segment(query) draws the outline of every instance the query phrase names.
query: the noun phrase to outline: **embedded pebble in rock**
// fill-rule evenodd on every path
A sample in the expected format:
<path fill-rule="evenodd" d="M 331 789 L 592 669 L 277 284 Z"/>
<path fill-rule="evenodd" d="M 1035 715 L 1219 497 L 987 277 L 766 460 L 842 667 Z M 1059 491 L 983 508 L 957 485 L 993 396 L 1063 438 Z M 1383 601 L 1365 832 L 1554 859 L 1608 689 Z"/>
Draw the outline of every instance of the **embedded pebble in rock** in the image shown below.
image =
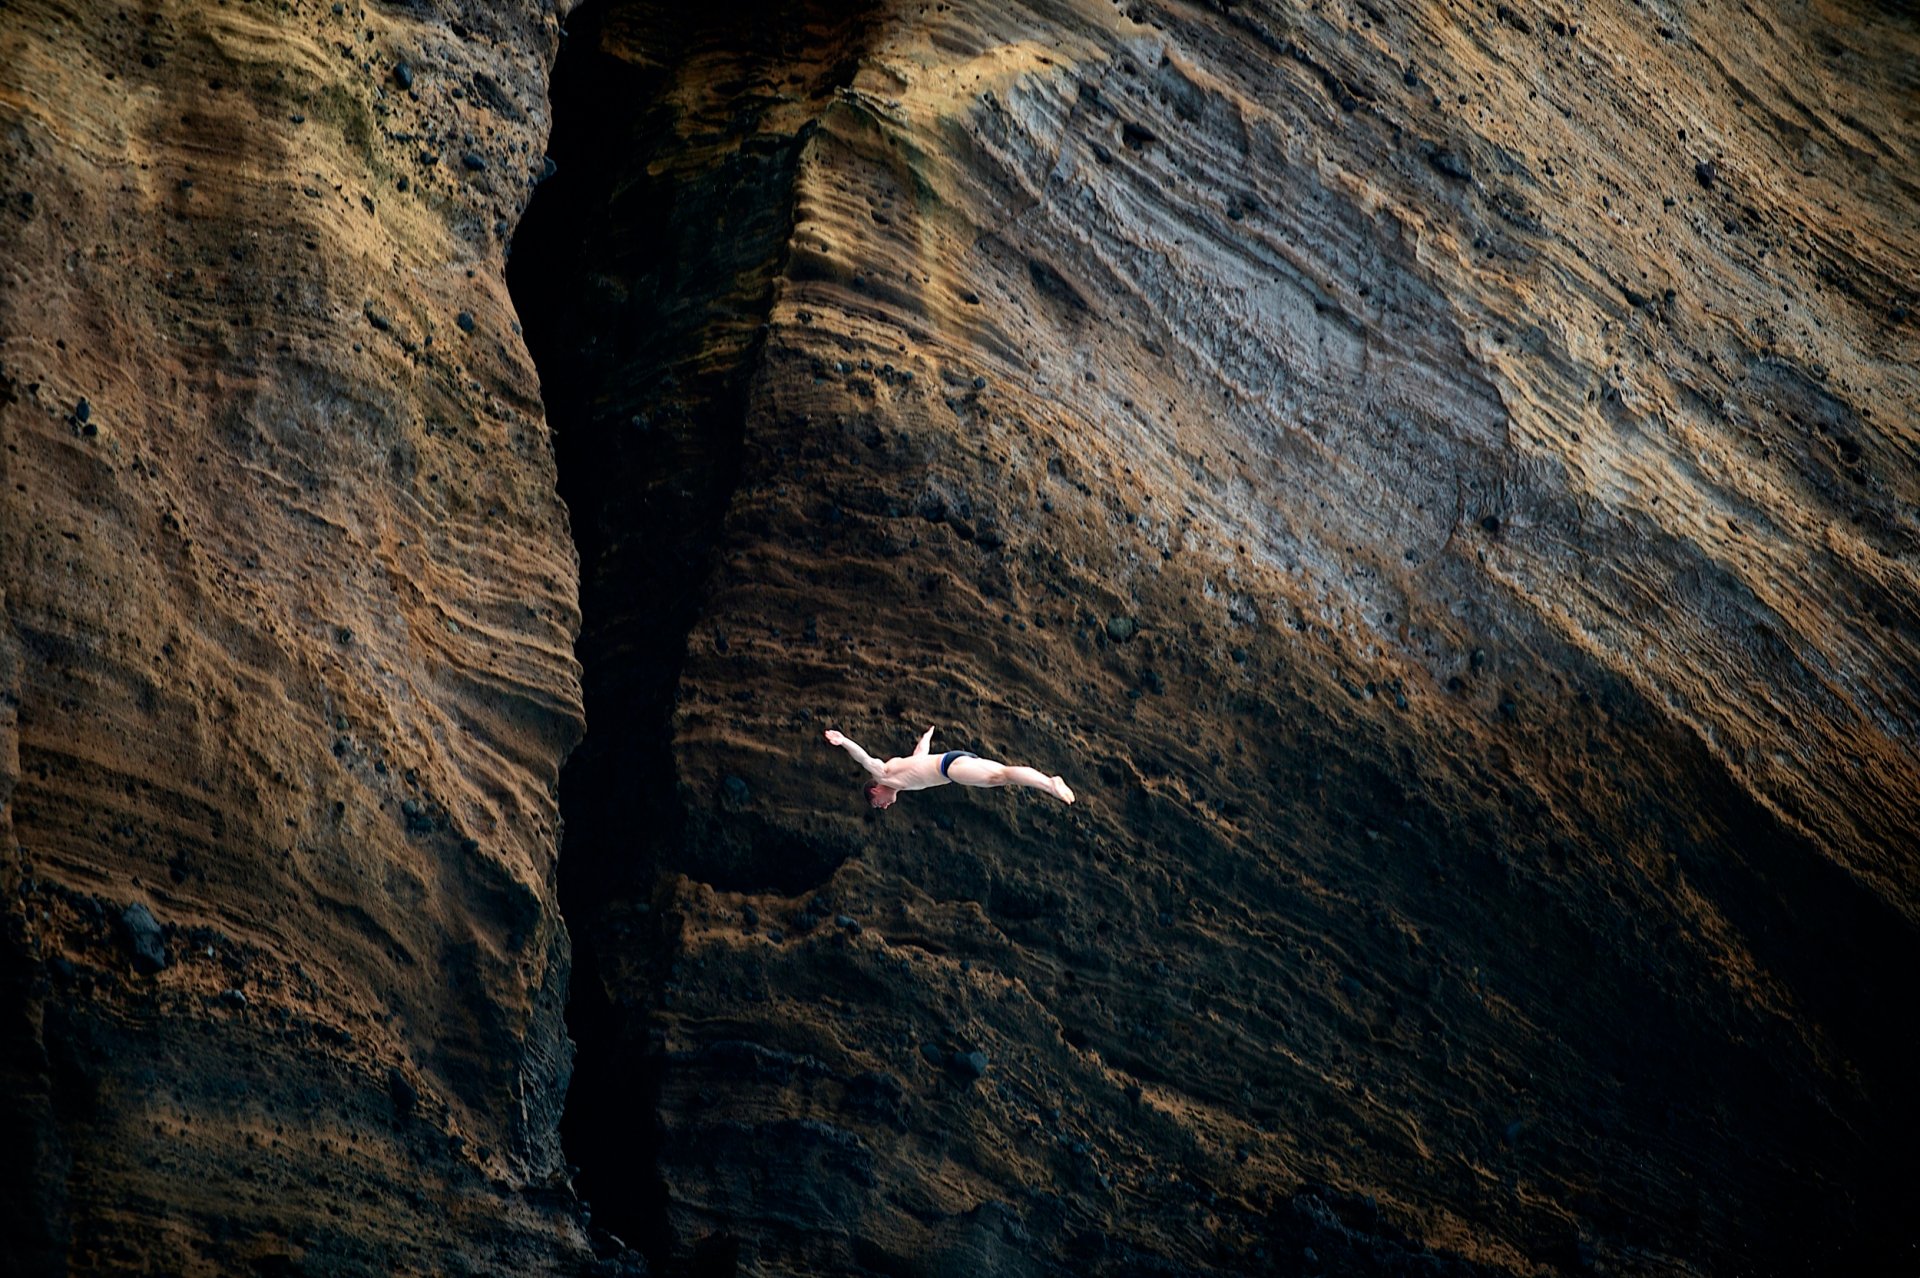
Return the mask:
<path fill-rule="evenodd" d="M 121 926 L 132 955 L 133 965 L 140 972 L 151 975 L 165 969 L 171 962 L 170 953 L 165 944 L 163 930 L 144 903 L 134 902 L 126 907 L 121 916 Z"/>
<path fill-rule="evenodd" d="M 1451 149 L 1437 148 L 1428 155 L 1429 163 L 1439 172 L 1451 178 L 1463 181 L 1470 180 L 1472 175 L 1465 163 Z"/>
<path fill-rule="evenodd" d="M 404 1074 L 396 1067 L 388 1071 L 388 1089 L 396 1120 L 404 1122 L 412 1117 L 419 1103 L 418 1091 Z"/>

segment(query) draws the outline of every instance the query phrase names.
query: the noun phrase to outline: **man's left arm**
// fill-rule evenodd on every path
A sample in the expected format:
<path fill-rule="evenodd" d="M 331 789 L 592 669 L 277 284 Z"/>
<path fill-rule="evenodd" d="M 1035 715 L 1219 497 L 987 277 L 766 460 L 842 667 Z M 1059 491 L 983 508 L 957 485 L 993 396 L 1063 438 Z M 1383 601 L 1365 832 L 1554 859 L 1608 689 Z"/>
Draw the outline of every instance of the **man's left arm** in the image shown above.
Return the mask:
<path fill-rule="evenodd" d="M 827 730 L 824 735 L 828 742 L 845 750 L 859 764 L 878 780 L 884 781 L 886 777 L 885 767 L 871 756 L 859 745 L 836 730 Z"/>

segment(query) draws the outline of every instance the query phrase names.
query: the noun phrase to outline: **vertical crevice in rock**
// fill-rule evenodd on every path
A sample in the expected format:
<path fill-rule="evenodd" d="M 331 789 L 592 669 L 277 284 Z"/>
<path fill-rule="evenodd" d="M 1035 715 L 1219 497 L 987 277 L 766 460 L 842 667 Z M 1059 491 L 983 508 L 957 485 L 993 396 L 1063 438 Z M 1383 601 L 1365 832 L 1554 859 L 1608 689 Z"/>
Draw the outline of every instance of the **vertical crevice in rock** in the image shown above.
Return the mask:
<path fill-rule="evenodd" d="M 561 780 L 564 841 L 559 890 L 576 949 L 568 1022 L 578 1053 L 561 1131 L 605 1248 L 617 1239 L 671 1265 L 663 1192 L 654 1168 L 655 1051 L 649 1044 L 647 999 L 634 1003 L 632 990 L 659 990 L 673 940 L 653 911 L 654 882 L 684 838 L 668 738 L 675 688 L 713 544 L 738 473 L 749 386 L 764 344 L 765 322 L 792 228 L 794 178 L 820 107 L 847 81 L 862 25 L 861 7 L 757 2 L 688 7 L 640 3 L 588 6 L 574 16 L 554 74 L 550 176 L 516 236 L 509 280 L 540 375 L 580 561 L 583 626 L 578 644 L 590 730 Z"/>
<path fill-rule="evenodd" d="M 40 1025 L 46 990 L 37 977 L 23 936 L 0 936 L 0 1082 L 10 1103 L 0 1111 L 0 1226 L 13 1267 L 9 1272 L 25 1275 L 64 1273 L 64 1242 L 69 1230 L 65 1199 L 65 1176 L 69 1164 L 55 1125 L 51 1080 Z M 0 877 L 7 891 L 27 895 L 11 865 Z"/>
<path fill-rule="evenodd" d="M 64 1192 L 66 1161 L 53 1120 L 52 1087 L 40 1025 L 48 985 L 35 962 L 27 929 L 18 917 L 10 915 L 0 921 L 0 1088 L 11 1103 L 0 1108 L 0 1228 L 18 1274 L 54 1274 L 64 1270 L 61 1241 L 67 1232 Z M 18 640 L 4 609 L 0 607 L 0 849 L 13 850 L 17 845 L 12 825 L 11 803 L 19 780 L 18 707 L 20 703 Z M 23 857 L 0 860 L 0 893 L 11 899 L 30 899 L 34 889 Z M 0 405 L 14 403 L 19 391 L 13 380 L 0 373 Z"/>

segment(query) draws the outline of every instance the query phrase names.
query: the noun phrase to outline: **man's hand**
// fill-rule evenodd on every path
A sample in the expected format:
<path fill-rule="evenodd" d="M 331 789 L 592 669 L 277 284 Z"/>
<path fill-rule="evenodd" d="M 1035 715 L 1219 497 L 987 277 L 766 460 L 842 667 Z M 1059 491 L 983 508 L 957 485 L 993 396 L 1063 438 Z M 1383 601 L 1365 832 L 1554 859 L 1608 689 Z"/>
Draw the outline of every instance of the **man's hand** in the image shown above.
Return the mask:
<path fill-rule="evenodd" d="M 824 734 L 825 740 L 830 744 L 837 747 L 845 745 L 846 739 L 843 734 L 836 730 L 828 729 Z"/>

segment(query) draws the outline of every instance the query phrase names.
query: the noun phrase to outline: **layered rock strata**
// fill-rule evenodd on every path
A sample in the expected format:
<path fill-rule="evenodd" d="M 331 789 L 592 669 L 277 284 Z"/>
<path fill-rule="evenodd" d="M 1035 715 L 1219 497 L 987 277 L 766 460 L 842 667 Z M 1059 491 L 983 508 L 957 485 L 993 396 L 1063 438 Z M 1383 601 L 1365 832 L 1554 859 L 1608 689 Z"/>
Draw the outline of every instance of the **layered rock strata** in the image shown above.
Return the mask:
<path fill-rule="evenodd" d="M 506 241 L 544 165 L 546 77 L 559 26 L 551 6 L 258 3 L 75 6 L 27 1 L 0 17 L 0 700 L 0 887 L 4 888 L 5 1269 L 10 1273 L 539 1273 L 573 1271 L 590 1256 L 555 1134 L 570 1054 L 562 1020 L 570 948 L 554 902 L 557 768 L 583 727 L 575 661 L 576 569 L 537 388 L 501 274 Z"/>
<path fill-rule="evenodd" d="M 578 16 L 556 88 L 561 170 L 513 244 L 538 383 L 503 283 L 506 248 L 545 161 L 546 74 L 565 9 L 297 3 L 95 9 L 26 3 L 0 21 L 0 891 L 5 1261 L 18 1272 L 557 1272 L 592 1261 L 567 1156 L 602 1223 L 670 1271 L 780 1273 L 1799 1273 L 1909 1267 L 1916 1033 L 1899 1015 L 1915 950 L 1916 490 L 1914 20 L 1886 6 L 1705 14 L 1666 6 L 602 4 Z M 946 789 L 867 814 L 827 725 L 891 754 L 932 721 L 948 745 L 1067 772 L 1082 802 Z M 582 1062 L 559 1149 L 569 960 L 558 898 L 584 941 L 571 1019 Z"/>
<path fill-rule="evenodd" d="M 583 944 L 582 1081 L 568 1123 L 597 1219 L 663 1261 L 769 1273 L 1802 1272 L 1906 1261 L 1914 1031 L 1899 1010 L 1916 943 L 1916 507 L 1914 21 L 1888 8 L 1712 13 L 1661 6 L 1418 5 L 990 4 L 684 7 L 615 2 L 581 15 L 556 77 L 559 175 L 530 218 L 514 284 L 542 363 L 582 550 L 589 738 L 567 782 L 569 916 Z M 827 726 L 894 754 L 931 722 L 946 746 L 1066 772 L 1081 801 L 942 789 L 869 814 Z"/>

